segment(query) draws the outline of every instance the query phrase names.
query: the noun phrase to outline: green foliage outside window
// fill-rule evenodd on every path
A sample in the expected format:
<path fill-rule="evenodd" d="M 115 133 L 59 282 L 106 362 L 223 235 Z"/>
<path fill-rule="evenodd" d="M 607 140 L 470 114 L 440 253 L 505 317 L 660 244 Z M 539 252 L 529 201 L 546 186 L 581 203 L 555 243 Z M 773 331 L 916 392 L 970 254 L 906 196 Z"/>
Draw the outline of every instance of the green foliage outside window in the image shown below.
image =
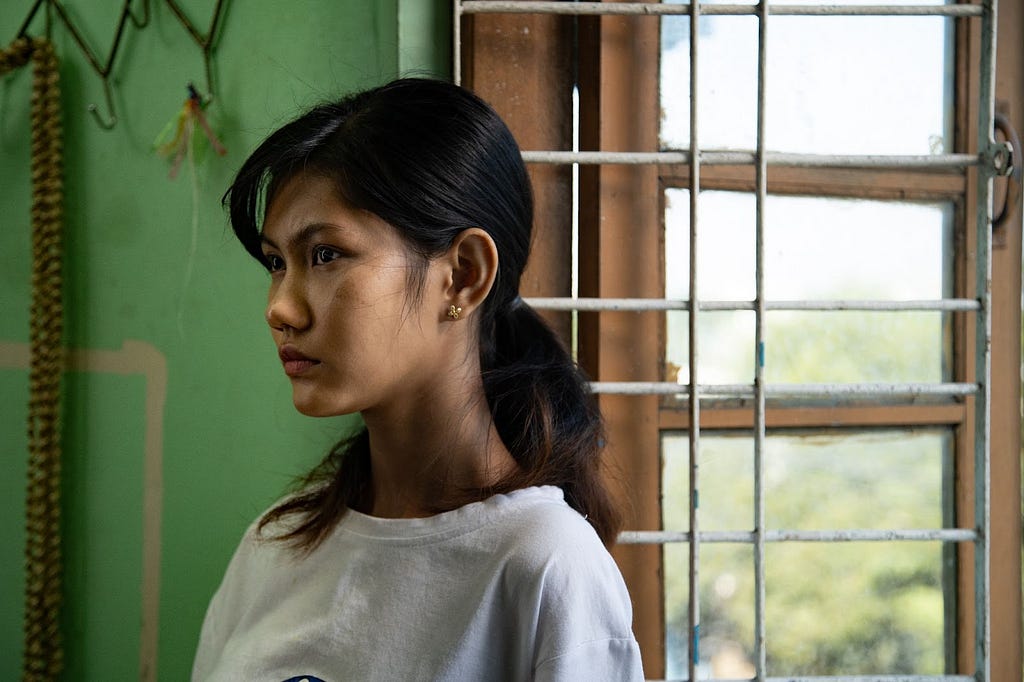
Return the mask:
<path fill-rule="evenodd" d="M 942 674 L 945 666 L 944 589 L 953 574 L 944 575 L 941 542 L 771 543 L 766 548 L 766 631 L 769 674 Z M 949 434 L 942 430 L 890 430 L 769 433 L 764 460 L 766 513 L 768 529 L 937 528 L 943 526 L 943 489 L 948 476 Z M 769 315 L 766 370 L 771 366 L 773 382 L 939 380 L 942 334 L 939 314 L 873 313 L 808 314 Z M 754 582 L 752 546 L 742 544 L 702 544 L 699 576 L 702 614 L 701 676 L 741 678 L 753 674 Z M 700 498 L 702 530 L 749 530 L 753 523 L 753 441 L 748 432 L 726 435 L 702 433 Z M 688 547 L 681 544 L 665 547 L 666 614 L 670 677 L 686 676 Z M 663 447 L 665 528 L 688 529 L 688 455 L 685 434 L 666 437 Z M 856 355 L 835 351 L 857 347 Z"/>

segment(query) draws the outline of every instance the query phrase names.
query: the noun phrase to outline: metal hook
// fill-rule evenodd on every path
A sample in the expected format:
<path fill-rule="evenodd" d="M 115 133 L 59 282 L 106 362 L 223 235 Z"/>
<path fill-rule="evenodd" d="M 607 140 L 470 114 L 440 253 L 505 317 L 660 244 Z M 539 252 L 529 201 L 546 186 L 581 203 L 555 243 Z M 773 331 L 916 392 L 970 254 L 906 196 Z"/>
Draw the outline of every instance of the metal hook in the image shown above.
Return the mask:
<path fill-rule="evenodd" d="M 209 105 L 214 99 L 214 87 L 212 78 L 211 61 L 209 50 L 204 50 L 203 55 L 205 74 L 207 91 L 206 98 L 202 100 L 204 105 Z"/>
<path fill-rule="evenodd" d="M 110 83 L 108 79 L 103 79 L 104 94 L 109 114 L 108 120 L 104 121 L 101 117 L 96 104 L 89 104 L 87 108 L 90 113 L 98 125 L 105 130 L 111 130 L 116 124 L 118 120 L 114 106 Z"/>
<path fill-rule="evenodd" d="M 205 105 L 213 101 L 215 95 L 214 91 L 215 87 L 211 63 L 212 52 L 216 39 L 219 26 L 225 12 L 226 0 L 216 0 L 207 34 L 204 36 L 189 19 L 176 0 L 166 0 L 167 6 L 190 35 L 202 52 L 206 82 L 207 95 L 203 101 Z"/>
<path fill-rule="evenodd" d="M 150 20 L 150 9 L 149 0 L 142 0 L 143 6 L 143 17 L 141 20 L 136 18 L 134 14 L 130 11 L 131 0 L 128 0 L 125 6 L 125 11 L 133 24 L 136 28 L 141 29 L 147 26 Z"/>

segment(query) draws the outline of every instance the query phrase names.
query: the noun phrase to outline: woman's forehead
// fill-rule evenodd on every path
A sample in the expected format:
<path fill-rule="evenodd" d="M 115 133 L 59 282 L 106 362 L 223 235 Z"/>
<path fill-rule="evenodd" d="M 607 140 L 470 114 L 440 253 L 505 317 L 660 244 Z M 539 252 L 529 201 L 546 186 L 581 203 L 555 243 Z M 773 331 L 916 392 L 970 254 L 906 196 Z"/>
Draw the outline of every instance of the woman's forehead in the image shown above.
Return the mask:
<path fill-rule="evenodd" d="M 322 228 L 332 228 L 349 236 L 381 239 L 392 241 L 398 238 L 397 230 L 381 218 L 370 211 L 354 207 L 341 196 L 334 181 L 322 175 L 310 173 L 299 173 L 284 181 L 273 194 L 269 201 L 261 235 L 262 241 L 276 243 L 298 239 Z"/>

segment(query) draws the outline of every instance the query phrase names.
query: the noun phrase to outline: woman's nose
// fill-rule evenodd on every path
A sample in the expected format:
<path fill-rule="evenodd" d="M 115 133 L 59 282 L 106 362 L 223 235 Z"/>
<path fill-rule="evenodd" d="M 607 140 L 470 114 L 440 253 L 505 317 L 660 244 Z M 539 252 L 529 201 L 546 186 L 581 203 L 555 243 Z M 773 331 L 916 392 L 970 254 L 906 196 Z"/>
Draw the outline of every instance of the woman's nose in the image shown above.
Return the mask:
<path fill-rule="evenodd" d="M 272 286 L 268 299 L 268 303 L 265 314 L 266 320 L 271 328 L 280 331 L 289 328 L 296 330 L 302 330 L 308 327 L 311 319 L 310 309 L 300 282 L 297 278 L 290 278 L 286 275 L 278 285 Z"/>

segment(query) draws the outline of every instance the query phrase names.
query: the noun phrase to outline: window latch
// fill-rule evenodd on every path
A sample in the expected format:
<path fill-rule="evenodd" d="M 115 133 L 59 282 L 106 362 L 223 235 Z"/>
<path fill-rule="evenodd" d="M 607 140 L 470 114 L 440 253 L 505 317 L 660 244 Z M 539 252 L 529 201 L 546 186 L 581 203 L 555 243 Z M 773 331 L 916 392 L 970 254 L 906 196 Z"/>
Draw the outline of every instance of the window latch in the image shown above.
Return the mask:
<path fill-rule="evenodd" d="M 1003 200 L 998 214 L 994 216 L 992 223 L 993 233 L 997 232 L 1015 212 L 1020 198 L 1022 174 L 1022 150 L 1020 140 L 1016 130 L 1005 114 L 997 112 L 994 117 L 994 129 L 1001 134 L 1004 140 L 992 143 L 989 148 L 988 158 L 995 175 L 1006 177 Z"/>

